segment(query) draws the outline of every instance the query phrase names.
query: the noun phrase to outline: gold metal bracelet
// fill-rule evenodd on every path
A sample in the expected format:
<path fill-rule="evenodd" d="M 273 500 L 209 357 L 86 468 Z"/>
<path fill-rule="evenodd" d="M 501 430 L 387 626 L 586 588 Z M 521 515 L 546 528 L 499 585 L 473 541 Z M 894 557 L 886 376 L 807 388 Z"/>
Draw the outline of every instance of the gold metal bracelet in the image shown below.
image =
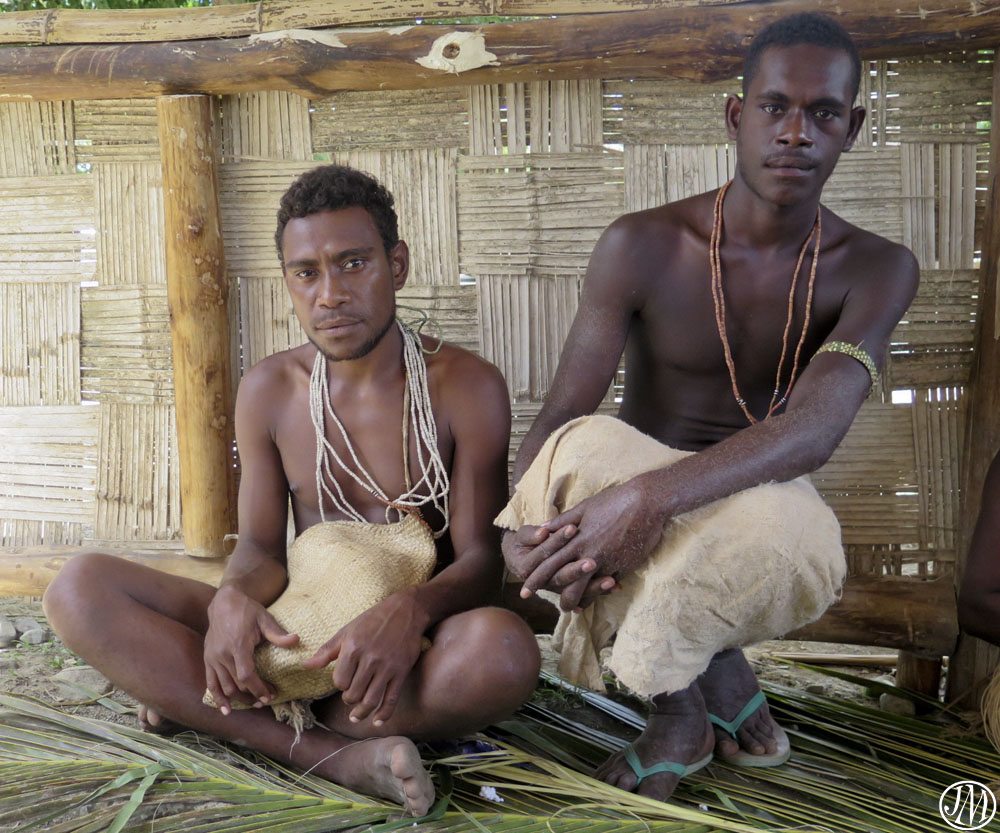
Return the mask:
<path fill-rule="evenodd" d="M 875 362 L 869 353 L 859 346 L 841 341 L 832 341 L 823 344 L 817 351 L 815 355 L 826 352 L 842 353 L 854 359 L 863 365 L 870 375 L 872 388 L 878 383 L 879 375 Z"/>

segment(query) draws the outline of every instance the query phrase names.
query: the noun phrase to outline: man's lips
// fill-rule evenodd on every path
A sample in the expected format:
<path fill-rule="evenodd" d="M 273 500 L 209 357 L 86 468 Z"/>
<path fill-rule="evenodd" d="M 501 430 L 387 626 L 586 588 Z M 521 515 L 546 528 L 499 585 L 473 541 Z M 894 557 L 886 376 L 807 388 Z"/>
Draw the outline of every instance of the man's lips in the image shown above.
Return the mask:
<path fill-rule="evenodd" d="M 333 331 L 347 328 L 360 322 L 356 320 L 350 319 L 336 319 L 319 322 L 315 326 L 316 330 Z"/>
<path fill-rule="evenodd" d="M 794 156 L 783 156 L 781 157 L 774 157 L 766 160 L 765 167 L 782 171 L 793 170 L 806 172 L 816 167 L 813 163 L 806 159 Z"/>

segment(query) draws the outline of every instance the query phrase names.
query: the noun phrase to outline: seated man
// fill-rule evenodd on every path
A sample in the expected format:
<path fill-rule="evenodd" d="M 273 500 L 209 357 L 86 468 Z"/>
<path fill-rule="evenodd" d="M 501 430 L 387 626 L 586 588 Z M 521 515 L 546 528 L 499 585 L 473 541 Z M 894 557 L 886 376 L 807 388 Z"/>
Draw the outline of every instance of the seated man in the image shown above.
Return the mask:
<path fill-rule="evenodd" d="M 332 165 L 314 169 L 296 180 L 280 201 L 276 241 L 288 292 L 309 343 L 266 358 L 245 375 L 236 401 L 236 432 L 242 467 L 239 501 L 239 536 L 219 589 L 94 552 L 71 559 L 45 593 L 45 613 L 68 646 L 142 703 L 150 725 L 164 719 L 244 745 L 353 789 L 396 800 L 417 816 L 428 811 L 434 791 L 412 739 L 446 738 L 477 730 L 509 715 L 530 695 L 537 680 L 539 653 L 531 631 L 515 614 L 489 605 L 500 589 L 499 532 L 490 523 L 506 497 L 506 461 L 510 424 L 508 392 L 497 368 L 467 351 L 417 335 L 397 322 L 395 292 L 405 284 L 409 266 L 407 244 L 399 239 L 392 197 L 375 179 L 350 168 Z M 428 543 L 438 571 L 424 583 L 397 591 L 322 639 L 304 666 L 319 670 L 335 659 L 331 680 L 341 693 L 311 704 L 321 726 L 297 733 L 262 706 L 276 702 L 276 686 L 255 670 L 255 650 L 293 649 L 306 635 L 287 631 L 267 609 L 286 589 L 286 534 L 289 497 L 297 537 L 329 556 L 329 573 L 296 590 L 302 598 L 348 598 L 359 592 L 365 576 L 347 578 L 334 550 L 343 529 L 372 537 L 361 553 L 377 572 L 384 542 L 415 531 Z M 218 709 L 202 704 L 206 689 Z"/>
<path fill-rule="evenodd" d="M 983 488 L 980 512 L 970 545 L 958 599 L 958 616 L 961 629 L 976 637 L 1000 646 L 1000 452 L 994 458 L 987 474 Z"/>
<path fill-rule="evenodd" d="M 737 765 L 778 765 L 788 758 L 788 739 L 773 720 L 740 646 L 775 636 L 818 618 L 839 593 L 846 567 L 836 520 L 804 476 L 825 463 L 845 435 L 877 374 L 890 334 L 915 294 L 919 271 L 910 251 L 844 221 L 819 203 L 823 185 L 858 134 L 866 111 L 852 105 L 859 87 L 860 60 L 847 32 L 827 17 L 806 13 L 777 21 L 754 38 L 745 64 L 742 94 L 726 101 L 725 122 L 739 152 L 734 180 L 719 190 L 622 217 L 605 230 L 592 255 L 579 308 L 544 407 L 520 449 L 515 468 L 516 494 L 497 522 L 507 528 L 503 551 L 511 572 L 524 579 L 522 597 L 543 589 L 561 594 L 557 636 L 563 672 L 582 684 L 601 687 L 598 651 L 617 633 L 609 665 L 623 684 L 651 701 L 651 716 L 640 739 L 597 771 L 601 779 L 664 800 L 682 776 L 716 757 Z M 624 351 L 627 383 L 617 420 L 591 415 L 607 393 Z"/>

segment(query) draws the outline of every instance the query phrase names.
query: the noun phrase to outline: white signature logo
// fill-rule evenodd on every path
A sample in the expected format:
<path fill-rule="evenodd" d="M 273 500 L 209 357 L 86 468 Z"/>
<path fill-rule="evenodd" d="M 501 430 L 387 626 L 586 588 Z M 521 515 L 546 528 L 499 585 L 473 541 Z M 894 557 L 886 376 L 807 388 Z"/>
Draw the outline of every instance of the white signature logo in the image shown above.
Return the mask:
<path fill-rule="evenodd" d="M 996 798 L 990 788 L 980 782 L 969 780 L 964 780 L 952 784 L 943 791 L 939 800 L 939 813 L 944 822 L 953 829 L 964 831 L 972 831 L 981 829 L 991 822 L 996 814 L 997 806 Z"/>

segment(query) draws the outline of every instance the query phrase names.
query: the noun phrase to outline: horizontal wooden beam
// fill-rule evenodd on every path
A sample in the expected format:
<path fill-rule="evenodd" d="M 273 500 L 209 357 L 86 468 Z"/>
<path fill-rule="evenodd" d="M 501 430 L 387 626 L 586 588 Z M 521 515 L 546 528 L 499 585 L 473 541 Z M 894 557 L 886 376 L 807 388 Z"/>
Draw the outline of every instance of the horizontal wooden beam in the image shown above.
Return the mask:
<path fill-rule="evenodd" d="M 687 5 L 609 13 L 570 14 L 538 20 L 463 26 L 421 24 L 379 29 L 289 29 L 230 39 L 89 46 L 6 47 L 0 50 L 0 101 L 150 97 L 168 94 L 227 94 L 278 89 L 314 98 L 341 90 L 415 89 L 439 86 L 573 78 L 668 76 L 703 81 L 731 78 L 738 72 L 743 53 L 753 33 L 780 16 L 797 11 L 824 11 L 838 18 L 854 36 L 864 56 L 895 57 L 958 48 L 977 48 L 1000 44 L 1000 0 L 971 0 L 946 0 L 918 3 L 913 0 L 773 0 L 692 7 Z"/>
<path fill-rule="evenodd" d="M 84 550 L 68 547 L 33 548 L 0 551 L 0 596 L 41 596 L 48 585 L 68 559 Z M 190 557 L 178 549 L 126 551 L 122 549 L 102 547 L 101 550 L 133 562 L 143 564 L 173 575 L 185 576 L 217 586 L 222 576 L 225 561 Z"/>
<path fill-rule="evenodd" d="M 955 648 L 958 635 L 956 599 L 953 581 L 948 577 L 925 581 L 903 578 L 855 576 L 846 582 L 842 599 L 828 610 L 820 620 L 787 635 L 789 639 L 869 645 L 909 651 L 924 657 L 933 658 L 951 654 Z"/>

